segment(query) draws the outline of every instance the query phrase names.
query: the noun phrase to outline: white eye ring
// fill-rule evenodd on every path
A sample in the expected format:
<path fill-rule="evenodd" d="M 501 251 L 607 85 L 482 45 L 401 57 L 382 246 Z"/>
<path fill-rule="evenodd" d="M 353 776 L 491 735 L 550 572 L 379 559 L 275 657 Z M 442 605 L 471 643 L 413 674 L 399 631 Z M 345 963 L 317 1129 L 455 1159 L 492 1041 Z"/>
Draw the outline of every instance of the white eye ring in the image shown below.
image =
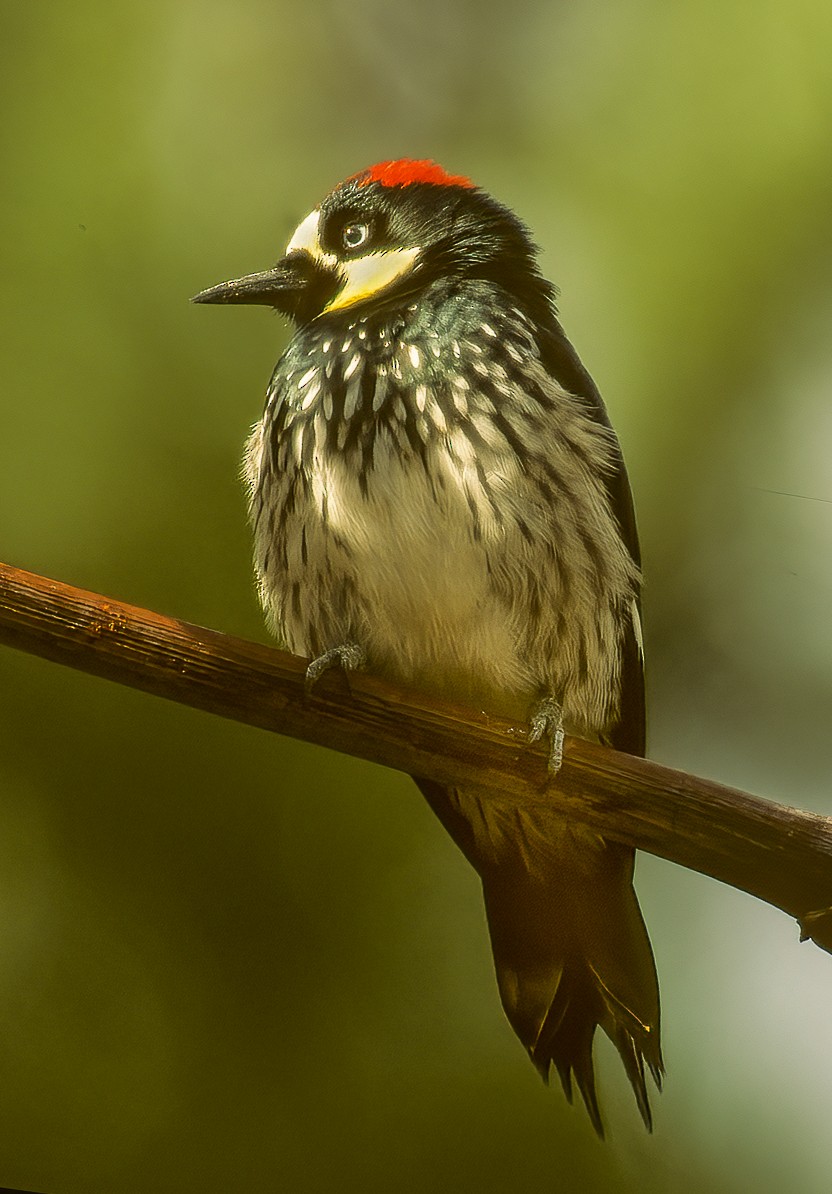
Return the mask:
<path fill-rule="evenodd" d="M 354 250 L 361 247 L 368 242 L 370 235 L 370 228 L 369 224 L 363 223 L 351 223 L 344 226 L 341 234 L 342 242 L 345 248 L 349 250 Z"/>

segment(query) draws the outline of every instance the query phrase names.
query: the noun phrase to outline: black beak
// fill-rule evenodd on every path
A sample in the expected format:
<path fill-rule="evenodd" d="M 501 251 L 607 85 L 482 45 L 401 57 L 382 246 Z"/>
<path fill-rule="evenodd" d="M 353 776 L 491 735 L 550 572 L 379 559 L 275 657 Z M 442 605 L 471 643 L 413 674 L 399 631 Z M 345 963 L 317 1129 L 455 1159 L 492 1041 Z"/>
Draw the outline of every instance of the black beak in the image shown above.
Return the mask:
<path fill-rule="evenodd" d="M 202 304 L 260 304 L 270 306 L 296 320 L 304 321 L 318 313 L 338 286 L 338 279 L 332 272 L 322 267 L 305 251 L 296 251 L 281 260 L 270 269 L 218 284 L 195 295 L 191 301 Z"/>
<path fill-rule="evenodd" d="M 195 295 L 191 301 L 198 303 L 227 304 L 262 304 L 281 307 L 289 295 L 298 290 L 304 289 L 308 283 L 308 274 L 300 269 L 294 254 L 279 262 L 270 269 L 218 284 Z"/>

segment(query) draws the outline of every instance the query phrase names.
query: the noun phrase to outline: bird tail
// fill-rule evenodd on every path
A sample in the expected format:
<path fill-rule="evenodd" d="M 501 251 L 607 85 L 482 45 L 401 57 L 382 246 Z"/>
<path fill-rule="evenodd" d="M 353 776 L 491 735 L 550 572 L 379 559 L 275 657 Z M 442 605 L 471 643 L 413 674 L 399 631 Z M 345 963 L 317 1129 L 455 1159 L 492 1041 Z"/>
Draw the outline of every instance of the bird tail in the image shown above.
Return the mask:
<path fill-rule="evenodd" d="M 573 1077 L 598 1135 L 604 1136 L 595 1083 L 592 1049 L 596 1026 L 600 1025 L 619 1052 L 646 1127 L 653 1130 L 645 1076 L 645 1064 L 660 1090 L 664 1070 L 661 1053 L 658 981 L 649 939 L 633 887 L 634 850 L 565 821 L 547 808 L 522 809 L 484 793 L 446 788 L 431 781 L 416 781 L 440 820 L 481 877 L 499 990 L 506 1016 L 546 1082 L 553 1066 L 571 1103 Z"/>

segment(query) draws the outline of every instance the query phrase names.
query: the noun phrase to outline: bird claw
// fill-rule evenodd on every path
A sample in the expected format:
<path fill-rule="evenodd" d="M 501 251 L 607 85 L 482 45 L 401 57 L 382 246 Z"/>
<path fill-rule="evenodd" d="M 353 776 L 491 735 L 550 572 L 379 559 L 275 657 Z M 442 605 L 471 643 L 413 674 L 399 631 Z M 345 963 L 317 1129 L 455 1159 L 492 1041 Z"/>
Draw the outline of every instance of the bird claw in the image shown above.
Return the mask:
<path fill-rule="evenodd" d="M 366 662 L 366 655 L 362 647 L 352 642 L 346 642 L 329 650 L 309 663 L 305 675 L 305 690 L 308 695 L 314 685 L 325 672 L 335 667 L 340 667 L 345 671 L 351 671 L 363 667 Z"/>
<path fill-rule="evenodd" d="M 554 775 L 560 770 L 563 760 L 564 731 L 562 706 L 554 697 L 548 697 L 541 701 L 536 707 L 532 715 L 529 733 L 529 741 L 534 743 L 547 736 L 551 742 L 548 762 L 548 770 Z"/>

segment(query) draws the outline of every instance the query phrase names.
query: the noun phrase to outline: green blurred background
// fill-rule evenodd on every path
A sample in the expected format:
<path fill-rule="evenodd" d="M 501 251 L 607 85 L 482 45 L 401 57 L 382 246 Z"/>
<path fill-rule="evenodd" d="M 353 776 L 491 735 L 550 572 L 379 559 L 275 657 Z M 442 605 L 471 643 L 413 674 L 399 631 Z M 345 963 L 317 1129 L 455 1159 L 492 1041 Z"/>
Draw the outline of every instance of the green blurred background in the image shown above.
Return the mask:
<path fill-rule="evenodd" d="M 0 558 L 36 571 L 240 635 L 265 638 L 252 584 L 238 457 L 287 329 L 264 311 L 194 309 L 187 298 L 202 287 L 275 261 L 296 223 L 339 178 L 387 156 L 431 156 L 481 182 L 529 221 L 562 293 L 562 319 L 606 397 L 630 463 L 644 543 L 652 757 L 789 803 L 832 813 L 832 403 L 832 11 L 827 0 L 575 0 L 571 2 L 207 0 L 6 3 L 0 9 L 0 330 Z M 208 717 L 4 650 L 0 666 L 0 1183 L 63 1194 L 207 1190 L 285 1191 L 828 1191 L 832 1177 L 832 963 L 777 912 L 716 883 L 643 855 L 637 880 L 662 976 L 668 1080 L 648 1139 L 610 1047 L 597 1049 L 611 1142 L 597 1145 L 583 1115 L 541 1086 L 499 1011 L 477 882 L 404 776 Z"/>

